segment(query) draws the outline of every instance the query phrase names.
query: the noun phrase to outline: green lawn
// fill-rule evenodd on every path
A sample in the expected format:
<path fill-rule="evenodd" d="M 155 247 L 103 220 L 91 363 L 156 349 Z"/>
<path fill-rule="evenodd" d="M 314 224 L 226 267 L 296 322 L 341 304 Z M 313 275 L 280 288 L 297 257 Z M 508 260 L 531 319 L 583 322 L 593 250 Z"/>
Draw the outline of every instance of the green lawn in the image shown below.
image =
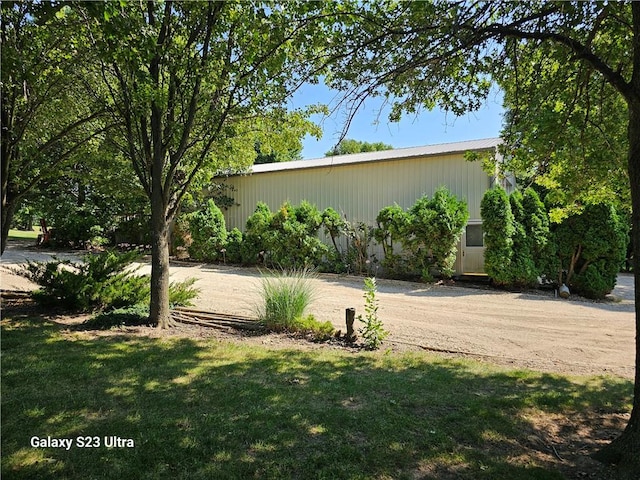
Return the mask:
<path fill-rule="evenodd" d="M 11 239 L 31 239 L 36 240 L 40 232 L 38 226 L 38 230 L 33 230 L 29 231 L 10 229 L 8 237 Z"/>
<path fill-rule="evenodd" d="M 509 371 L 469 361 L 452 361 L 420 354 L 357 353 L 325 349 L 321 351 L 277 350 L 218 341 L 177 338 L 155 339 L 122 335 L 92 338 L 81 332 L 65 332 L 58 326 L 33 317 L 16 316 L 7 318 L 3 311 L 2 350 L 2 479 L 283 479 L 409 479 L 413 478 L 514 479 L 563 479 L 561 473 L 532 454 L 536 440 L 547 438 L 534 419 L 565 415 L 589 418 L 592 413 L 604 414 L 630 410 L 632 382 L 611 378 L 575 379 L 531 372 Z M 32 437 L 74 439 L 72 449 L 31 447 Z M 103 442 L 111 435 L 133 440 L 135 447 L 106 448 Z M 80 448 L 78 438 L 97 437 L 101 446 Z"/>

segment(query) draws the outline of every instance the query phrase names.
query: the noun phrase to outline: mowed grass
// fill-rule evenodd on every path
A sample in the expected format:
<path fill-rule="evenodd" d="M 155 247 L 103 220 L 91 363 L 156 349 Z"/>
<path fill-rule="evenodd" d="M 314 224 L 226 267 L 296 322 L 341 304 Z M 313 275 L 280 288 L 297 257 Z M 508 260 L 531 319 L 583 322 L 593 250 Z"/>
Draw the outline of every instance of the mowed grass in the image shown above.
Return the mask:
<path fill-rule="evenodd" d="M 627 381 L 610 378 L 573 379 L 531 372 L 504 370 L 473 362 L 448 360 L 420 354 L 395 354 L 314 350 L 276 350 L 209 339 L 197 340 L 173 337 L 159 339 L 122 335 L 93 338 L 81 332 L 65 332 L 58 326 L 32 316 L 3 319 L 2 344 L 2 479 L 291 479 L 400 479 L 423 478 L 514 479 L 556 479 L 563 475 L 528 454 L 531 436 L 545 437 L 530 420 L 541 415 L 623 411 L 630 408 L 632 385 Z M 33 436 L 71 439 L 112 436 L 134 439 L 134 448 L 64 448 L 34 448 L 29 444 Z"/>
<path fill-rule="evenodd" d="M 30 231 L 10 229 L 8 237 L 10 239 L 15 239 L 19 240 L 30 239 L 36 240 L 40 232 L 39 230 L 30 230 Z"/>

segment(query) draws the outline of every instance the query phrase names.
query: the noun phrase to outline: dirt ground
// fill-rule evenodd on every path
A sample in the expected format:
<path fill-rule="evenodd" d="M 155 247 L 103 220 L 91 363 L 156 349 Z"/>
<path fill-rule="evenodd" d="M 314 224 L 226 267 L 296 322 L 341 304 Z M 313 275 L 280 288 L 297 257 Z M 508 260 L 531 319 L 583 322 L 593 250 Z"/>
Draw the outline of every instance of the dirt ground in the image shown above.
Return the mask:
<path fill-rule="evenodd" d="M 450 285 L 437 285 L 378 279 L 379 315 L 390 335 L 382 347 L 394 350 L 425 350 L 438 352 L 444 355 L 467 356 L 511 367 L 523 367 L 540 371 L 575 374 L 608 374 L 633 379 L 635 346 L 633 280 L 631 275 L 621 274 L 616 289 L 605 301 L 595 302 L 573 296 L 567 300 L 556 298 L 553 291 L 537 291 L 517 293 L 496 291 L 484 286 L 461 283 Z M 260 275 L 259 270 L 228 266 L 174 262 L 171 271 L 173 281 L 194 277 L 201 292 L 194 308 L 216 312 L 252 316 L 259 299 Z M 317 288 L 317 297 L 309 310 L 319 319 L 331 321 L 336 328 L 344 330 L 345 308 L 354 307 L 359 314 L 364 312 L 362 277 L 322 274 L 313 281 Z M 5 290 L 31 290 L 35 285 L 7 270 L 28 259 L 45 260 L 53 254 L 13 244 L 2 255 L 1 288 Z M 241 337 L 242 341 L 283 346 L 289 346 L 296 342 L 281 334 L 257 337 Z M 144 263 L 139 272 L 148 273 L 151 267 Z M 72 256 L 58 253 L 59 257 Z"/>

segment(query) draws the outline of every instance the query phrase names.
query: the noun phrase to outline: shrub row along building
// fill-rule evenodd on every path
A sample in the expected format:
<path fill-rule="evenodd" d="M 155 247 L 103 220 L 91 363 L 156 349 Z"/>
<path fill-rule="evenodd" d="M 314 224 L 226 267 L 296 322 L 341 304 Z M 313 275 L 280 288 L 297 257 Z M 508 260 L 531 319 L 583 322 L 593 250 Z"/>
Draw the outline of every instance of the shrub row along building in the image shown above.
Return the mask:
<path fill-rule="evenodd" d="M 229 176 L 225 181 L 233 190 L 234 204 L 224 211 L 227 228 L 244 230 L 247 219 L 254 211 L 258 202 L 265 202 L 273 212 L 287 201 L 295 206 L 305 199 L 321 210 L 331 206 L 351 222 L 361 222 L 375 227 L 377 213 L 383 208 L 396 203 L 404 209 L 413 205 L 417 199 L 425 195 L 432 196 L 438 187 L 445 186 L 457 197 L 468 202 L 469 220 L 458 247 L 456 275 L 483 273 L 484 252 L 480 204 L 484 193 L 498 182 L 509 192 L 515 187 L 512 177 L 500 179 L 495 175 L 488 175 L 483 169 L 480 161 L 469 161 L 464 158 L 467 152 L 494 153 L 499 156 L 497 148 L 502 141 L 498 138 L 485 139 L 328 157 L 318 159 L 255 165 L 248 174 Z M 380 260 L 383 256 L 381 248 L 375 244 L 371 252 Z"/>

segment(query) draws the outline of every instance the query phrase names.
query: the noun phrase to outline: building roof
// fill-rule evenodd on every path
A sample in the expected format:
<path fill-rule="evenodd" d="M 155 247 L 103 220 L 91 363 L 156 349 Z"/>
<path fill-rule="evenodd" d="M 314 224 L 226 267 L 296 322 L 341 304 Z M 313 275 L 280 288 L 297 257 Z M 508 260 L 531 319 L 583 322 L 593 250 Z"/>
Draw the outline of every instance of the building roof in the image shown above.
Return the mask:
<path fill-rule="evenodd" d="M 431 145 L 361 153 L 319 158 L 317 159 L 282 162 L 254 165 L 251 171 L 253 173 L 259 173 L 333 166 L 390 160 L 458 153 L 469 151 L 474 151 L 494 149 L 503 141 L 499 138 L 488 138 L 486 139 L 473 140 L 451 143 L 446 143 Z"/>

